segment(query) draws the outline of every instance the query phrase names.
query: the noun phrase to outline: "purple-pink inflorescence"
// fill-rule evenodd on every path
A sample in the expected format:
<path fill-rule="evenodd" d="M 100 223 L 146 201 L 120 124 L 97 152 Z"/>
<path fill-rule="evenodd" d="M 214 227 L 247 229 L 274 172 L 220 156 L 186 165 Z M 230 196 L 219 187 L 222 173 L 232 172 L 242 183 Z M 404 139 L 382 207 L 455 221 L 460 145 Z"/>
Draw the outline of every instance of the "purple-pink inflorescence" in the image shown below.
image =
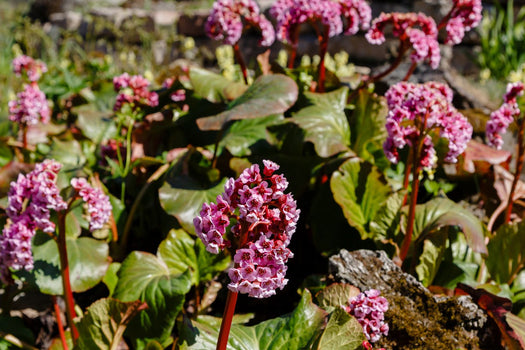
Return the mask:
<path fill-rule="evenodd" d="M 261 13 L 258 4 L 253 0 L 217 0 L 214 4 L 211 12 L 206 22 L 205 29 L 208 36 L 215 40 L 221 40 L 226 44 L 233 45 L 238 42 L 242 34 L 244 27 L 244 23 L 259 29 L 262 37 L 259 44 L 266 47 L 271 46 L 275 39 L 275 33 L 271 22 Z"/>
<path fill-rule="evenodd" d="M 380 296 L 380 291 L 373 289 L 371 289 L 349 300 L 349 304 L 344 306 L 345 310 L 356 318 L 361 325 L 368 341 L 373 343 L 379 340 L 382 335 L 387 336 L 388 334 L 389 328 L 388 324 L 384 322 L 384 313 L 388 310 L 389 304 L 386 298 Z"/>
<path fill-rule="evenodd" d="M 504 96 L 504 102 L 499 109 L 491 113 L 490 119 L 486 124 L 486 133 L 489 144 L 499 149 L 503 146 L 503 140 L 501 135 L 505 133 L 508 127 L 521 112 L 520 111 L 517 101 L 517 97 L 523 95 L 525 88 L 524 84 L 520 82 L 508 84 L 506 93 Z"/>
<path fill-rule="evenodd" d="M 40 90 L 36 84 L 32 84 L 30 85 L 26 84 L 23 91 L 18 93 L 16 100 L 9 101 L 8 105 L 10 114 L 9 119 L 14 122 L 18 123 L 21 125 L 34 125 L 39 122 L 48 123 L 50 119 L 51 112 L 45 94 Z"/>
<path fill-rule="evenodd" d="M 409 42 L 413 49 L 410 58 L 413 63 L 421 62 L 428 59 L 431 67 L 435 69 L 439 66 L 440 58 L 440 50 L 437 36 L 438 32 L 436 24 L 432 18 L 420 13 L 381 13 L 379 17 L 373 20 L 370 30 L 367 32 L 366 37 L 369 42 L 377 45 L 381 44 L 386 40 L 384 30 L 387 25 L 391 23 L 393 35 L 399 38 L 401 42 Z"/>
<path fill-rule="evenodd" d="M 135 75 L 131 76 L 127 73 L 123 73 L 121 76 L 114 77 L 113 82 L 115 91 L 119 92 L 114 107 L 114 111 L 119 111 L 125 104 L 129 104 L 134 108 L 140 105 L 145 105 L 153 107 L 158 106 L 158 95 L 156 92 L 152 92 L 148 89 L 150 82 L 145 78 L 140 75 Z"/>
<path fill-rule="evenodd" d="M 9 272 L 8 268 L 10 267 L 16 270 L 23 269 L 29 270 L 33 268 L 33 259 L 31 251 L 31 240 L 37 229 L 50 233 L 54 232 L 56 226 L 50 219 L 50 210 L 61 211 L 66 209 L 67 205 L 62 198 L 56 185 L 57 175 L 62 165 L 54 160 L 45 160 L 44 162 L 36 164 L 35 169 L 26 175 L 20 174 L 17 180 L 11 183 L 8 195 L 8 206 L 6 212 L 10 222 L 3 228 L 3 234 L 0 238 L 0 274 L 4 282 L 8 281 Z"/>
<path fill-rule="evenodd" d="M 406 146 L 417 147 L 416 143 L 423 137 L 419 156 L 419 166 L 430 168 L 434 166 L 437 158 L 432 136 L 448 139 L 448 152 L 444 158 L 445 162 L 456 162 L 459 155 L 464 152 L 471 137 L 473 129 L 466 118 L 452 106 L 452 92 L 449 87 L 441 83 L 433 82 L 422 84 L 416 84 L 405 82 L 394 84 L 385 95 L 389 109 L 386 125 L 388 136 L 383 146 L 387 159 L 396 164 L 399 160 L 398 150 Z"/>
<path fill-rule="evenodd" d="M 453 7 L 449 15 L 449 19 L 446 25 L 447 37 L 445 41 L 446 44 L 459 44 L 462 40 L 466 32 L 478 26 L 482 18 L 482 5 L 481 0 L 454 0 Z"/>
<path fill-rule="evenodd" d="M 19 76 L 26 74 L 29 81 L 34 82 L 38 81 L 43 73 L 47 72 L 47 66 L 42 62 L 25 55 L 21 55 L 12 60 L 13 69 L 14 73 Z"/>
<path fill-rule="evenodd" d="M 341 15 L 345 18 L 347 22 L 346 28 L 343 33 L 352 35 L 357 33 L 359 29 L 365 30 L 369 30 L 372 14 L 371 9 L 369 5 L 366 1 L 362 0 L 337 0 L 340 6 Z"/>
<path fill-rule="evenodd" d="M 71 181 L 71 185 L 78 194 L 87 205 L 87 209 L 89 217 L 89 230 L 94 231 L 102 228 L 109 219 L 111 215 L 112 206 L 111 205 L 108 196 L 103 193 L 101 189 L 94 188 L 89 184 L 85 178 L 73 178 Z"/>
<path fill-rule="evenodd" d="M 234 246 L 234 265 L 229 271 L 230 283 L 228 287 L 231 291 L 245 293 L 252 297 L 263 298 L 274 295 L 277 288 L 282 289 L 288 281 L 285 277 L 287 260 L 294 255 L 287 247 L 294 232 L 300 212 L 291 194 L 285 194 L 288 183 L 283 175 L 273 174 L 280 166 L 265 159 L 262 174 L 257 164 L 243 171 L 238 179 L 229 178 L 225 186 L 225 192 L 218 196 L 215 203 L 204 203 L 199 215 L 193 220 L 196 231 L 209 252 L 216 254 L 221 250 Z M 233 236 L 227 237 L 227 229 L 233 219 L 235 220 L 230 230 Z"/>
<path fill-rule="evenodd" d="M 333 37 L 343 32 L 343 22 L 341 18 L 341 6 L 339 2 L 328 0 L 279 0 L 270 8 L 270 13 L 277 21 L 277 37 L 281 42 L 295 43 L 296 39 L 293 34 L 297 32 L 297 27 L 306 22 L 314 23 L 321 23 L 324 27 L 328 29 L 328 36 Z M 360 19 L 353 16 L 351 20 Z M 350 6 L 348 6 L 348 12 L 350 13 Z M 351 24 L 355 27 L 355 22 Z M 348 1 L 343 2 L 348 3 Z"/>

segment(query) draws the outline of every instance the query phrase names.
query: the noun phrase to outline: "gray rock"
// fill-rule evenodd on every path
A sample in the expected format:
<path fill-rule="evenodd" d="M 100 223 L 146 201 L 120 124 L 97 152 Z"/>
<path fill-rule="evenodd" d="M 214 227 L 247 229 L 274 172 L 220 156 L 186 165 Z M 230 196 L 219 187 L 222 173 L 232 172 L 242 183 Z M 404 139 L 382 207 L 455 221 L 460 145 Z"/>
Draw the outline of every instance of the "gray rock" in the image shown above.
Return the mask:
<path fill-rule="evenodd" d="M 404 272 L 388 258 L 385 252 L 381 251 L 360 250 L 351 252 L 342 249 L 337 255 L 332 256 L 329 260 L 329 274 L 335 281 L 348 283 L 357 287 L 361 290 L 378 289 L 389 302 L 390 306 L 385 318 L 390 327 L 389 336 L 383 338 L 377 343 L 378 347 L 398 349 L 450 349 L 455 348 L 482 349 L 497 349 L 491 344 L 482 344 L 480 340 L 481 336 L 487 334 L 487 317 L 484 311 L 473 302 L 470 296 L 452 297 L 441 296 L 437 298 L 415 278 Z"/>

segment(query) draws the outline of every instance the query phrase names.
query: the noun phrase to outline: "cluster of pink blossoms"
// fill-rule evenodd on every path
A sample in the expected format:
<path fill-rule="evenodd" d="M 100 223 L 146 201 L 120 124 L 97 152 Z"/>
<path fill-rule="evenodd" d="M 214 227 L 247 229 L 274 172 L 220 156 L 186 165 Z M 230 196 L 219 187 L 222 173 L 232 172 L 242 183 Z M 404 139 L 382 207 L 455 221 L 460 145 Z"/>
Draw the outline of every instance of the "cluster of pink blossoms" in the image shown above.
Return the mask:
<path fill-rule="evenodd" d="M 15 58 L 12 63 L 13 67 L 13 71 L 19 76 L 25 73 L 27 77 L 30 82 L 34 82 L 38 81 L 43 73 L 47 72 L 47 66 L 42 62 L 25 55 L 22 55 Z"/>
<path fill-rule="evenodd" d="M 373 343 L 379 340 L 382 335 L 388 335 L 389 328 L 388 324 L 384 322 L 384 313 L 388 310 L 389 304 L 385 298 L 380 296 L 380 291 L 372 289 L 362 293 L 361 293 L 349 301 L 349 305 L 344 306 L 345 310 L 356 318 L 363 328 L 363 330 L 368 341 Z"/>
<path fill-rule="evenodd" d="M 50 119 L 51 113 L 45 94 L 38 87 L 37 82 L 40 78 L 42 73 L 47 71 L 46 65 L 40 61 L 36 61 L 28 56 L 22 55 L 15 58 L 12 63 L 14 72 L 18 75 L 26 74 L 30 84 L 24 84 L 24 90 L 18 93 L 15 100 L 9 101 L 8 105 L 10 114 L 9 119 L 24 126 L 37 124 L 39 122 L 48 123 Z"/>
<path fill-rule="evenodd" d="M 226 44 L 233 45 L 238 42 L 242 34 L 244 25 L 243 20 L 251 26 L 260 29 L 262 37 L 259 44 L 266 47 L 271 46 L 275 39 L 275 33 L 271 22 L 261 13 L 257 3 L 253 0 L 217 0 L 214 4 L 205 26 L 206 33 L 214 40 L 221 40 Z"/>
<path fill-rule="evenodd" d="M 186 91 L 183 89 L 178 89 L 176 90 L 170 94 L 170 99 L 175 102 L 180 102 L 185 100 L 186 98 Z M 174 80 L 173 78 L 168 78 L 163 82 L 162 87 L 167 89 L 172 87 Z"/>
<path fill-rule="evenodd" d="M 383 146 L 387 159 L 396 164 L 399 160 L 398 150 L 403 148 L 407 145 L 414 147 L 421 141 L 420 166 L 430 168 L 434 166 L 437 158 L 432 139 L 432 131 L 439 130 L 438 136 L 448 140 L 448 152 L 443 161 L 450 162 L 457 162 L 457 156 L 464 152 L 471 137 L 473 129 L 467 119 L 452 106 L 453 94 L 449 87 L 443 84 L 435 82 L 430 82 L 423 84 L 417 84 L 402 82 L 391 87 L 385 95 L 389 109 L 386 125 L 388 136 Z"/>
<path fill-rule="evenodd" d="M 113 82 L 115 91 L 119 92 L 114 108 L 115 111 L 119 111 L 125 104 L 129 104 L 134 107 L 137 105 L 147 105 L 153 107 L 158 106 L 158 95 L 156 92 L 152 92 L 148 89 L 150 82 L 145 78 L 140 75 L 136 75 L 130 76 L 127 72 L 119 76 L 113 78 Z"/>
<path fill-rule="evenodd" d="M 517 97 L 523 95 L 525 88 L 524 84 L 520 82 L 508 84 L 506 93 L 504 96 L 504 102 L 499 109 L 491 113 L 490 119 L 486 124 L 486 135 L 488 139 L 488 143 L 498 149 L 502 148 L 503 142 L 501 135 L 505 133 L 508 127 L 521 112 L 520 111 L 517 101 Z"/>
<path fill-rule="evenodd" d="M 342 15 L 347 21 L 347 27 L 344 31 L 345 34 L 355 34 L 360 28 L 364 30 L 368 29 L 371 18 L 371 9 L 367 2 L 363 0 L 277 0 L 271 8 L 269 13 L 276 19 L 278 29 L 277 36 L 280 41 L 294 43 L 295 41 L 294 35 L 301 24 L 308 22 L 315 23 L 319 22 L 328 29 L 328 36 L 333 37 L 343 32 L 343 24 Z"/>
<path fill-rule="evenodd" d="M 370 30 L 367 32 L 366 37 L 369 42 L 377 45 L 381 44 L 386 40 L 384 32 L 385 28 L 388 24 L 392 25 L 393 35 L 399 38 L 402 43 L 408 43 L 412 46 L 413 50 L 410 57 L 412 62 L 417 63 L 428 59 L 432 68 L 437 68 L 441 59 L 439 45 L 437 38 L 438 32 L 436 24 L 432 18 L 420 13 L 381 13 L 379 17 L 373 20 Z"/>
<path fill-rule="evenodd" d="M 34 170 L 26 175 L 20 174 L 16 182 L 12 182 L 8 194 L 8 206 L 6 211 L 10 222 L 3 230 L 3 234 L 0 238 L 0 276 L 5 283 L 9 280 L 9 267 L 18 270 L 22 269 L 31 270 L 33 266 L 33 259 L 31 249 L 31 240 L 37 229 L 50 233 L 54 232 L 56 226 L 50 219 L 50 210 L 61 211 L 66 209 L 67 205 L 63 200 L 56 185 L 57 174 L 61 167 L 61 163 L 51 160 L 47 160 L 36 165 Z"/>
<path fill-rule="evenodd" d="M 36 164 L 34 170 L 25 175 L 20 174 L 15 182 L 11 182 L 8 194 L 8 205 L 6 212 L 10 223 L 4 227 L 3 233 L 0 237 L 0 277 L 6 284 L 10 279 L 9 268 L 16 270 L 25 269 L 30 271 L 33 267 L 33 259 L 31 249 L 31 240 L 38 229 L 48 233 L 54 233 L 55 225 L 51 220 L 51 211 L 60 212 L 67 209 L 67 204 L 60 195 L 60 192 L 56 184 L 58 172 L 61 168 L 61 164 L 54 160 L 45 160 L 44 162 Z M 90 215 L 90 229 L 94 230 L 101 227 L 109 219 L 111 208 L 108 197 L 103 195 L 100 190 L 91 188 L 84 179 L 72 179 L 72 186 L 88 204 L 88 211 Z"/>
<path fill-rule="evenodd" d="M 481 0 L 454 0 L 453 7 L 449 15 L 449 19 L 446 26 L 447 36 L 445 43 L 448 44 L 459 44 L 462 40 L 466 32 L 478 26 L 482 18 L 482 7 Z"/>
<path fill-rule="evenodd" d="M 89 228 L 91 232 L 102 228 L 109 219 L 111 215 L 112 208 L 108 196 L 103 193 L 100 189 L 91 187 L 85 178 L 73 178 L 71 181 L 71 185 L 78 194 L 87 205 L 87 209 L 89 216 Z"/>
<path fill-rule="evenodd" d="M 209 252 L 216 254 L 221 250 L 231 247 L 234 240 L 237 249 L 234 255 L 234 266 L 228 271 L 231 282 L 228 287 L 231 291 L 245 293 L 252 297 L 263 298 L 274 295 L 277 288 L 282 289 L 288 281 L 285 277 L 287 260 L 294 255 L 287 247 L 294 232 L 300 212 L 292 195 L 283 193 L 289 184 L 283 175 L 273 174 L 280 167 L 271 161 L 263 160 L 264 167 L 262 174 L 257 163 L 246 170 L 235 180 L 230 177 L 225 186 L 225 192 L 217 197 L 216 203 L 204 203 L 199 215 L 193 220 L 196 231 Z M 235 222 L 230 229 L 233 236 L 229 238 L 225 235 L 232 218 Z"/>
<path fill-rule="evenodd" d="M 8 105 L 10 114 L 9 119 L 22 125 L 34 125 L 39 122 L 48 123 L 50 119 L 51 112 L 45 94 L 40 90 L 36 84 L 34 85 L 25 85 L 24 90 L 18 93 L 16 100 L 9 101 Z"/>

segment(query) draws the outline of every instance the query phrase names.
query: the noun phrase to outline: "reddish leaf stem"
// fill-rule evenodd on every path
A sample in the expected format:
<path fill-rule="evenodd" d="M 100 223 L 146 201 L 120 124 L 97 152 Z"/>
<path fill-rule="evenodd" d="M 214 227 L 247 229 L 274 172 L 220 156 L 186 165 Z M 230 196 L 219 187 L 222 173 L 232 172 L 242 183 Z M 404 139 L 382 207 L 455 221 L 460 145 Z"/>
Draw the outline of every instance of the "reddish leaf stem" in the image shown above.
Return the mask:
<path fill-rule="evenodd" d="M 290 56 L 288 62 L 288 68 L 293 70 L 294 66 L 298 48 L 298 44 L 299 34 L 298 26 L 295 26 L 292 30 L 292 35 L 291 33 L 292 41 L 292 42 L 290 46 Z"/>
<path fill-rule="evenodd" d="M 226 350 L 230 331 L 238 294 L 237 292 L 233 292 L 229 289 L 227 297 L 226 304 L 223 316 L 219 335 L 216 350 Z"/>
<path fill-rule="evenodd" d="M 237 43 L 233 45 L 234 55 L 237 62 L 240 66 L 245 84 L 248 84 L 247 68 L 244 60 L 238 43 Z"/>
<path fill-rule="evenodd" d="M 62 321 L 61 316 L 60 309 L 58 305 L 56 296 L 52 296 L 53 305 L 55 314 L 56 315 L 57 325 L 62 345 L 63 349 L 65 350 L 69 350 L 66 339 Z"/>
<path fill-rule="evenodd" d="M 58 238 L 57 242 L 58 246 L 61 270 L 62 281 L 66 306 L 66 314 L 69 326 L 70 326 L 74 345 L 79 336 L 79 335 L 74 323 L 74 319 L 76 315 L 74 308 L 75 304 L 70 280 L 69 265 L 67 253 L 66 238 L 66 229 L 65 222 L 67 211 L 58 213 Z"/>
<path fill-rule="evenodd" d="M 414 226 L 415 216 L 415 212 L 417 201 L 418 192 L 419 184 L 419 176 L 420 168 L 418 164 L 419 160 L 417 156 L 418 152 L 414 152 L 413 157 L 413 163 L 412 168 L 413 174 L 411 194 L 409 212 L 407 223 L 407 227 L 404 239 L 402 245 L 400 253 L 400 260 L 404 261 L 408 254 L 409 249 L 412 238 Z"/>
<path fill-rule="evenodd" d="M 323 34 L 318 36 L 320 47 L 320 60 L 318 72 L 318 92 L 324 92 L 325 90 L 326 68 L 325 65 L 325 57 L 327 53 L 328 45 L 329 29 L 326 25 L 323 31 Z"/>
<path fill-rule="evenodd" d="M 524 133 L 525 125 L 524 118 L 519 118 L 519 116 L 517 120 L 518 130 L 518 153 L 516 163 L 516 167 L 512 184 L 508 199 L 508 205 L 506 209 L 505 216 L 505 223 L 509 223 L 510 221 L 513 206 L 514 198 L 515 191 L 523 169 L 525 154 Z"/>

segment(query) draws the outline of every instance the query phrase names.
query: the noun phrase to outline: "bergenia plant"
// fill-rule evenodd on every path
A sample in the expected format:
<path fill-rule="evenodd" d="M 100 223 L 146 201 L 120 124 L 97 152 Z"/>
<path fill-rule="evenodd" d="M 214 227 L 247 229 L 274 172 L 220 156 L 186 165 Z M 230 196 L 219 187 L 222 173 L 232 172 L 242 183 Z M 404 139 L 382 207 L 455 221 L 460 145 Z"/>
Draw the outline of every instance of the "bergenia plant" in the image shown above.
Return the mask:
<path fill-rule="evenodd" d="M 408 79 L 416 67 L 419 62 L 428 61 L 433 69 L 438 68 L 441 57 L 439 45 L 437 36 L 438 30 L 434 19 L 421 13 L 381 13 L 379 17 L 373 20 L 370 30 L 367 32 L 366 37 L 371 44 L 379 45 L 385 42 L 385 29 L 388 25 L 392 26 L 392 34 L 399 39 L 398 55 L 395 60 L 389 68 L 383 72 L 371 78 L 371 82 L 377 81 L 387 75 L 399 66 L 402 61 L 405 54 L 409 51 L 412 64 L 404 79 Z"/>
<path fill-rule="evenodd" d="M 140 75 L 136 75 L 130 76 L 127 72 L 121 75 L 113 78 L 114 89 L 118 93 L 114 107 L 117 117 L 117 127 L 119 135 L 125 134 L 124 146 L 121 141 L 117 144 L 125 149 L 125 158 L 123 159 L 120 152 L 115 152 L 117 157 L 121 175 L 124 180 L 132 169 L 131 164 L 131 141 L 134 124 L 144 116 L 143 107 L 156 107 L 160 101 L 157 93 L 149 90 L 150 83 L 147 79 Z M 125 181 L 121 182 L 121 200 L 124 201 L 125 191 Z M 121 133 L 124 127 L 126 133 Z"/>
<path fill-rule="evenodd" d="M 364 30 L 368 29 L 371 18 L 371 9 L 367 2 L 363 0 L 284 0 L 279 0 L 274 3 L 270 10 L 270 14 L 276 19 L 278 28 L 276 36 L 282 42 L 288 43 L 291 46 L 288 64 L 288 68 L 293 68 L 297 52 L 299 37 L 299 26 L 305 23 L 309 23 L 315 30 L 317 34 L 320 47 L 320 58 L 318 76 L 318 91 L 324 91 L 325 71 L 325 66 L 324 62 L 327 51 L 329 38 L 333 37 L 342 33 L 350 35 L 356 33 L 360 28 Z M 346 29 L 343 28 L 343 16 L 346 20 Z"/>
<path fill-rule="evenodd" d="M 15 100 L 9 101 L 8 105 L 10 114 L 9 119 L 19 125 L 23 148 L 27 148 L 27 128 L 31 125 L 35 125 L 39 123 L 48 123 L 51 116 L 51 111 L 45 95 L 40 89 L 37 82 L 43 73 L 47 72 L 47 66 L 43 62 L 35 60 L 25 55 L 22 55 L 15 58 L 12 63 L 13 70 L 17 76 L 22 76 L 27 82 L 23 88 L 24 90 L 18 93 Z"/>
<path fill-rule="evenodd" d="M 478 26 L 482 18 L 482 7 L 481 0 L 453 0 L 453 6 L 447 15 L 442 20 L 438 26 L 438 30 L 444 27 L 446 28 L 447 35 L 445 43 L 451 45 L 459 44 L 463 40 L 465 33 Z"/>
<path fill-rule="evenodd" d="M 521 82 L 508 84 L 503 103 L 497 111 L 491 112 L 490 119 L 486 124 L 486 134 L 489 144 L 498 149 L 502 147 L 503 143 L 502 134 L 504 134 L 511 123 L 515 122 L 518 129 L 518 141 L 517 139 L 518 149 L 514 177 L 509 194 L 507 207 L 505 211 L 505 223 L 510 222 L 514 199 L 514 195 L 523 167 L 525 155 L 525 146 L 524 141 L 525 125 L 524 118 L 518 104 L 518 97 L 523 95 L 525 89 L 525 85 Z"/>
<path fill-rule="evenodd" d="M 71 183 L 73 191 L 67 202 L 62 198 L 57 183 L 57 177 L 62 165 L 54 160 L 45 160 L 44 162 L 36 164 L 34 170 L 25 175 L 21 174 L 10 185 L 7 211 L 8 221 L 0 237 L 0 278 L 4 284 L 14 283 L 10 272 L 23 269 L 28 270 L 33 270 L 33 259 L 31 247 L 31 241 L 38 229 L 51 236 L 57 242 L 60 259 L 60 267 L 66 307 L 66 313 L 74 341 L 78 336 L 73 320 L 76 316 L 69 272 L 66 242 L 66 216 L 77 198 L 86 201 L 89 225 L 91 231 L 99 229 L 110 219 L 112 209 L 108 197 L 100 189 L 94 188 L 83 178 L 72 178 Z M 56 213 L 57 223 L 52 221 L 52 212 Z"/>
<path fill-rule="evenodd" d="M 204 203 L 199 215 L 193 221 L 197 233 L 209 252 L 216 254 L 223 250 L 228 250 L 233 256 L 234 266 L 229 269 L 228 274 L 230 278 L 228 297 L 222 322 L 217 349 L 226 349 L 227 342 L 238 293 L 247 294 L 251 297 L 264 298 L 274 295 L 277 289 L 282 289 L 287 283 L 285 276 L 287 269 L 287 260 L 294 255 L 287 247 L 295 230 L 300 212 L 292 195 L 284 193 L 288 185 L 286 178 L 274 172 L 280 168 L 276 163 L 264 159 L 262 173 L 256 163 L 244 171 L 237 179 L 230 178 L 225 185 L 225 192 L 218 196 L 215 203 Z"/>
<path fill-rule="evenodd" d="M 350 299 L 348 305 L 343 306 L 345 310 L 356 318 L 363 328 L 364 333 L 368 341 L 369 342 L 373 343 L 378 341 L 382 335 L 387 336 L 388 334 L 389 328 L 388 324 L 384 321 L 384 313 L 388 310 L 389 304 L 386 298 L 380 296 L 380 291 L 375 289 L 371 289 L 361 293 Z"/>
<path fill-rule="evenodd" d="M 415 209 L 420 178 L 423 169 L 432 169 L 437 163 L 438 155 L 434 146 L 437 140 L 444 139 L 449 147 L 442 161 L 454 163 L 459 155 L 464 152 L 472 135 L 473 128 L 465 117 L 453 107 L 452 102 L 453 94 L 450 88 L 442 83 L 430 82 L 423 84 L 401 82 L 391 87 L 385 94 L 389 110 L 386 123 L 388 136 L 383 146 L 385 154 L 392 163 L 397 163 L 400 159 L 399 150 L 409 146 L 408 158 L 404 160 L 406 165 L 404 185 L 408 190 L 410 173 L 412 173 L 412 183 L 409 212 L 405 236 L 400 253 L 400 259 L 404 260 L 407 256 L 412 237 L 415 215 Z"/>
<path fill-rule="evenodd" d="M 267 48 L 272 45 L 275 39 L 275 33 L 271 22 L 261 13 L 258 4 L 253 0 L 217 0 L 214 4 L 205 26 L 206 33 L 211 38 L 215 40 L 219 40 L 233 47 L 235 57 L 241 69 L 245 83 L 248 83 L 247 68 L 241 53 L 238 43 L 245 28 L 245 25 L 259 29 L 261 32 L 262 37 L 258 44 Z"/>

